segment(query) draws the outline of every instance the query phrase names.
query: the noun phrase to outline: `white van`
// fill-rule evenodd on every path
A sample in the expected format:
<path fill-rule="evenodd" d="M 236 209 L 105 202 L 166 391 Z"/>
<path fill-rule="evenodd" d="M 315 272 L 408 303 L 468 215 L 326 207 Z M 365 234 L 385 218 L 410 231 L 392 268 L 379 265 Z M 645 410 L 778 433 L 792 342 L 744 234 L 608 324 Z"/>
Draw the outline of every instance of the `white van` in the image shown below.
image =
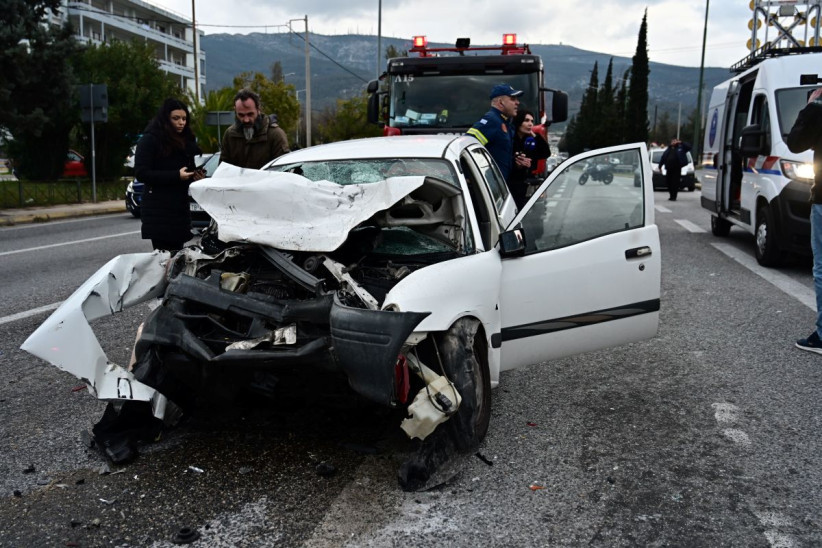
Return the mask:
<path fill-rule="evenodd" d="M 755 251 L 758 262 L 765 266 L 777 266 L 786 253 L 810 254 L 810 187 L 813 181 L 812 150 L 796 154 L 789 151 L 785 140 L 800 110 L 806 105 L 809 92 L 819 86 L 817 73 L 822 72 L 822 53 L 802 53 L 768 58 L 713 88 L 708 111 L 702 159 L 703 170 L 701 205 L 712 213 L 711 222 L 713 235 L 726 237 L 733 225 L 755 235 Z"/>

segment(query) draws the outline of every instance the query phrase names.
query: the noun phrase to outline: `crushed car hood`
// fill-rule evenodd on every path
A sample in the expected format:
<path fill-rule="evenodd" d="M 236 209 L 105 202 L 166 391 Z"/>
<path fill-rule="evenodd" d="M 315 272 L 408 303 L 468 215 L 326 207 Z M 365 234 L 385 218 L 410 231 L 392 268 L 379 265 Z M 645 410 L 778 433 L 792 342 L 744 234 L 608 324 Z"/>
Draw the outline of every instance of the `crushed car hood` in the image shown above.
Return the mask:
<path fill-rule="evenodd" d="M 346 240 L 349 231 L 378 212 L 390 207 L 423 184 L 424 176 L 393 177 L 376 183 L 343 185 L 328 181 L 312 181 L 302 176 L 290 173 L 243 169 L 227 164 L 220 164 L 213 177 L 193 183 L 190 187 L 192 197 L 217 222 L 219 239 L 225 242 L 237 241 L 261 244 L 288 251 L 330 252 L 336 249 Z"/>

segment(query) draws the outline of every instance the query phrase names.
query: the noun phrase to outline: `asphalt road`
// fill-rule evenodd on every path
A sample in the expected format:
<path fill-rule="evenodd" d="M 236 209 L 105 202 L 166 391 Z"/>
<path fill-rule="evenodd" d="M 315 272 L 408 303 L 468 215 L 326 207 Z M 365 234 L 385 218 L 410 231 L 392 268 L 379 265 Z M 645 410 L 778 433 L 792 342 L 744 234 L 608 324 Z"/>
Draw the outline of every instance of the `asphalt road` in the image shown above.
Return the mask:
<path fill-rule="evenodd" d="M 194 546 L 638 546 L 822 546 L 822 451 L 819 446 L 822 356 L 797 351 L 792 341 L 811 332 L 815 316 L 809 262 L 799 261 L 779 270 L 758 269 L 753 260 L 752 239 L 736 229 L 724 240 L 710 235 L 708 214 L 699 208 L 699 193 L 681 192 L 677 203 L 656 192 L 663 257 L 661 329 L 653 340 L 504 373 L 494 396 L 490 430 L 478 454 L 455 459 L 430 491 L 403 493 L 396 481 L 397 467 L 413 447 L 396 427 L 401 417 L 352 402 L 327 388 L 282 394 L 275 404 L 249 400 L 232 409 L 217 405 L 202 411 L 156 443 L 142 448 L 139 459 L 124 467 L 110 466 L 95 450 L 85 447 L 81 434 L 98 420 L 104 408 L 74 378 L 18 350 L 23 340 L 46 316 L 25 311 L 59 302 L 113 254 L 149 250 L 139 236 L 139 222 L 124 214 L 69 223 L 0 229 L 0 273 L 4 296 L 0 322 L 0 444 L 0 546 L 171 546 L 184 527 L 200 535 Z M 118 364 L 127 361 L 135 331 L 147 309 L 138 307 L 95 326 L 109 357 Z"/>

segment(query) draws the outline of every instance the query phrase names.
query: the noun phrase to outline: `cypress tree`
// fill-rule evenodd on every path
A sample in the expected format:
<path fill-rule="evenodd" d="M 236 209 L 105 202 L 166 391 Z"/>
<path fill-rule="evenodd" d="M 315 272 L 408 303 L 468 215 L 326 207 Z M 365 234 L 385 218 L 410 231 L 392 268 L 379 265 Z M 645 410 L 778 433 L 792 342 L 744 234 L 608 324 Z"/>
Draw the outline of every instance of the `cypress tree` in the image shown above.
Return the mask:
<path fill-rule="evenodd" d="M 626 127 L 626 142 L 648 142 L 648 95 L 649 65 L 647 46 L 647 8 L 640 27 L 636 51 L 632 59 L 631 79 L 628 96 Z"/>
<path fill-rule="evenodd" d="M 628 82 L 630 78 L 630 68 L 623 73 L 620 87 L 616 95 L 615 102 L 615 112 L 616 122 L 615 135 L 618 143 L 623 144 L 629 142 L 626 137 L 626 118 L 628 87 Z"/>
<path fill-rule="evenodd" d="M 575 137 L 575 141 L 579 148 L 576 152 L 581 152 L 587 149 L 595 148 L 596 130 L 598 124 L 597 115 L 598 90 L 599 86 L 598 73 L 598 63 L 595 62 L 587 88 L 583 94 L 579 113 L 576 118 Z"/>
<path fill-rule="evenodd" d="M 613 82 L 613 58 L 611 58 L 606 72 L 606 76 L 598 92 L 597 103 L 597 118 L 598 122 L 595 131 L 595 147 L 598 148 L 619 144 L 616 133 L 617 129 L 616 109 Z"/>

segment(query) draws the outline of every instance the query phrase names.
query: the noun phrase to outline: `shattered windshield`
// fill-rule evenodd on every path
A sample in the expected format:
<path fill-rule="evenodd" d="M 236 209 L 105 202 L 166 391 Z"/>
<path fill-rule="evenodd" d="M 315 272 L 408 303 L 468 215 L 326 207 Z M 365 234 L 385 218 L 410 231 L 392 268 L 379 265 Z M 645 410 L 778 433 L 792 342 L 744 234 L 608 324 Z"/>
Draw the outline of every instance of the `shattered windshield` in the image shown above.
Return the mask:
<path fill-rule="evenodd" d="M 422 175 L 439 179 L 458 187 L 458 180 L 451 165 L 447 161 L 436 159 L 386 158 L 384 159 L 372 159 L 300 162 L 271 166 L 270 171 L 287 172 L 297 174 L 313 181 L 328 181 L 343 185 L 376 183 L 390 177 Z"/>

